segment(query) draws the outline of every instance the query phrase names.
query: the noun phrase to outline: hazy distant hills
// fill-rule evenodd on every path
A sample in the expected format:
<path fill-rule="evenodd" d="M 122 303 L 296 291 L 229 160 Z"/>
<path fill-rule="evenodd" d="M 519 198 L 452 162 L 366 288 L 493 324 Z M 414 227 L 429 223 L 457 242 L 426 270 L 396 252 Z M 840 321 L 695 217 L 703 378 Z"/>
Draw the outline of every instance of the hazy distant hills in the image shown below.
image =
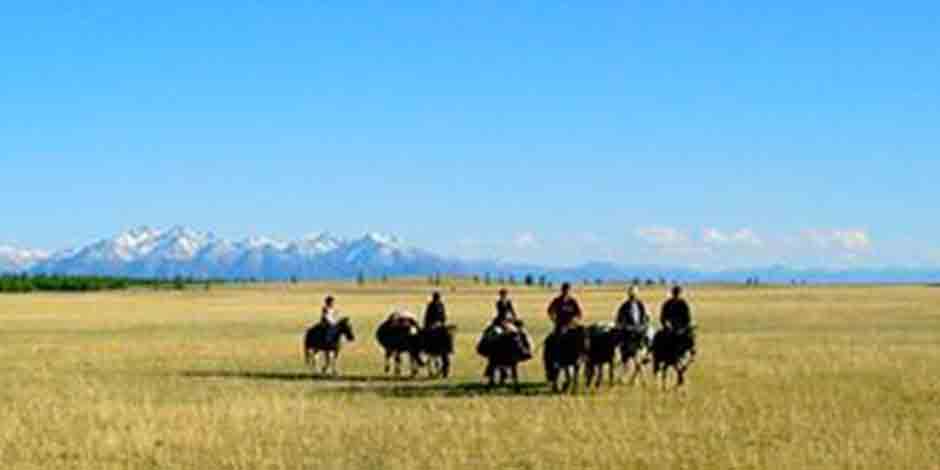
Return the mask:
<path fill-rule="evenodd" d="M 173 277 L 178 275 L 205 278 L 282 280 L 293 277 L 312 280 L 353 278 L 362 273 L 367 276 L 422 276 L 440 273 L 465 275 L 522 276 L 526 274 L 545 275 L 554 280 L 578 280 L 587 279 L 622 280 L 636 278 L 688 282 L 742 282 L 755 276 L 765 283 L 789 283 L 793 281 L 847 283 L 890 282 L 940 282 L 940 270 L 896 268 L 836 270 L 787 268 L 783 266 L 719 271 L 708 271 L 666 266 L 627 266 L 597 262 L 569 268 L 551 268 L 542 266 L 484 261 L 470 261 L 448 258 L 405 244 L 395 236 L 373 233 L 350 239 L 334 236 L 328 233 L 314 234 L 295 241 L 282 241 L 259 236 L 235 241 L 183 227 L 176 227 L 166 230 L 141 227 L 78 248 L 54 253 L 0 246 L 0 272 L 20 272 L 80 275 L 94 274 L 139 277 Z"/>

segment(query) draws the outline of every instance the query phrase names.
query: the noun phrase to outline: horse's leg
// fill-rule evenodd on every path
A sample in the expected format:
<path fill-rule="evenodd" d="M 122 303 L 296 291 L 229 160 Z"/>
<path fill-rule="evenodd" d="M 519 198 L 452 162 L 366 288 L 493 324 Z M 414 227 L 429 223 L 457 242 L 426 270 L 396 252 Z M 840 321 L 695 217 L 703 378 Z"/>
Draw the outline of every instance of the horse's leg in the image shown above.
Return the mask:
<path fill-rule="evenodd" d="M 629 356 L 622 356 L 621 359 L 622 376 L 619 380 L 620 384 L 624 382 L 624 378 L 627 377 L 630 371 L 631 359 Z"/>
<path fill-rule="evenodd" d="M 451 365 L 450 356 L 449 354 L 445 354 L 442 358 L 442 378 L 449 378 Z"/>
<path fill-rule="evenodd" d="M 595 371 L 598 367 L 594 364 L 588 364 L 585 370 L 586 382 L 589 388 L 594 380 Z"/>
<path fill-rule="evenodd" d="M 394 373 L 396 377 L 400 377 L 401 375 L 401 363 L 402 361 L 401 356 L 401 352 L 397 350 L 394 354 Z"/>
<path fill-rule="evenodd" d="M 580 383 L 581 365 L 580 363 L 576 363 L 573 367 L 572 382 L 573 380 L 573 391 L 576 392 L 578 391 Z"/>
<path fill-rule="evenodd" d="M 317 351 L 309 348 L 306 352 L 307 358 L 307 364 L 313 371 L 315 375 L 317 371 Z"/>
<path fill-rule="evenodd" d="M 389 350 L 385 350 L 385 365 L 384 370 L 386 375 L 388 375 L 391 371 L 391 362 L 392 354 Z"/>
<path fill-rule="evenodd" d="M 412 354 L 409 354 L 411 370 L 411 378 L 415 378 L 419 372 L 419 367 L 418 362 L 420 358 L 419 358 Z"/>
<path fill-rule="evenodd" d="M 688 368 L 684 365 L 678 365 L 675 367 L 677 375 L 677 383 L 676 388 L 682 387 L 685 383 L 685 374 Z"/>
<path fill-rule="evenodd" d="M 630 381 L 630 386 L 635 385 L 638 379 L 642 377 L 642 370 L 643 366 L 641 362 L 635 357 L 631 360 L 633 368 L 632 375 Z"/>
<path fill-rule="evenodd" d="M 613 359 L 611 359 L 611 360 L 608 364 L 609 369 L 608 384 L 610 387 L 614 386 L 615 382 L 615 370 L 616 368 L 615 363 Z"/>
<path fill-rule="evenodd" d="M 517 393 L 520 389 L 519 377 L 518 370 L 518 365 L 514 364 L 510 368 L 510 370 L 513 384 L 513 388 Z"/>

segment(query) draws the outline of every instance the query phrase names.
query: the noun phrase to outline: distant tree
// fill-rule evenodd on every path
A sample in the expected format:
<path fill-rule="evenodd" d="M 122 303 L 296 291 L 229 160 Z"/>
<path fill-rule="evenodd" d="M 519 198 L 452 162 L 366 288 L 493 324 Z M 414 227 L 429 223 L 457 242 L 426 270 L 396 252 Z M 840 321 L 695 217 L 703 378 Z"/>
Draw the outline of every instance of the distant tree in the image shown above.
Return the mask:
<path fill-rule="evenodd" d="M 381 281 L 383 284 L 387 284 L 389 281 L 389 277 L 387 274 L 383 274 L 381 277 Z"/>
<path fill-rule="evenodd" d="M 604 280 L 600 278 L 596 278 L 594 282 L 596 286 L 600 286 L 604 285 Z"/>
<path fill-rule="evenodd" d="M 547 283 L 547 277 L 544 275 L 540 275 L 538 278 L 538 285 L 543 288 L 546 287 Z"/>
<path fill-rule="evenodd" d="M 480 276 L 475 274 L 475 275 L 472 276 L 472 281 L 473 279 L 474 284 L 480 284 L 481 280 Z"/>
<path fill-rule="evenodd" d="M 516 279 L 514 275 L 509 275 L 508 280 L 509 284 L 514 286 L 515 284 L 516 286 Z"/>
<path fill-rule="evenodd" d="M 528 287 L 535 285 L 535 277 L 534 275 L 530 273 L 531 274 L 526 274 L 524 278 L 524 285 Z"/>
<path fill-rule="evenodd" d="M 297 276 L 295 275 L 291 275 L 289 280 L 291 284 L 297 284 L 299 281 Z"/>
<path fill-rule="evenodd" d="M 356 281 L 358 285 L 362 286 L 366 283 L 366 279 L 365 275 L 361 270 L 357 275 Z"/>
<path fill-rule="evenodd" d="M 183 277 L 178 275 L 173 278 L 173 287 L 177 290 L 181 290 L 185 289 L 186 283 Z M 88 290 L 88 286 L 86 283 L 82 283 L 79 290 Z"/>
<path fill-rule="evenodd" d="M 488 286 L 492 284 L 492 277 L 490 273 L 488 271 L 484 276 L 484 283 L 487 287 Z"/>

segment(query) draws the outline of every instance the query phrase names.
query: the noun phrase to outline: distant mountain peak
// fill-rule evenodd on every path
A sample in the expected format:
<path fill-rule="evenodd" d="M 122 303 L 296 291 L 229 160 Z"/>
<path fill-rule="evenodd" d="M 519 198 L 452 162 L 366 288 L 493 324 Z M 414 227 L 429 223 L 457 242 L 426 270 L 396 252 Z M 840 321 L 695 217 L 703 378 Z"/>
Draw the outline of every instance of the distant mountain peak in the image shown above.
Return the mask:
<path fill-rule="evenodd" d="M 684 282 L 737 282 L 757 278 L 766 283 L 819 282 L 940 282 L 940 270 L 923 268 L 839 269 L 816 269 L 787 267 L 778 265 L 760 268 L 716 270 L 650 265 L 625 266 L 607 262 L 591 262 L 571 268 L 557 268 L 504 261 L 467 261 L 442 257 L 409 245 L 398 236 L 377 232 L 368 232 L 358 238 L 342 238 L 328 232 L 314 232 L 291 242 L 262 236 L 253 236 L 235 241 L 180 225 L 163 230 L 142 225 L 84 246 L 52 253 L 0 245 L 0 272 L 24 272 L 81 275 L 115 275 L 137 277 L 172 277 L 176 275 L 233 279 L 348 279 L 359 275 L 419 276 L 441 273 L 464 275 L 544 275 L 553 280 L 615 279 L 626 280 L 638 278 Z"/>

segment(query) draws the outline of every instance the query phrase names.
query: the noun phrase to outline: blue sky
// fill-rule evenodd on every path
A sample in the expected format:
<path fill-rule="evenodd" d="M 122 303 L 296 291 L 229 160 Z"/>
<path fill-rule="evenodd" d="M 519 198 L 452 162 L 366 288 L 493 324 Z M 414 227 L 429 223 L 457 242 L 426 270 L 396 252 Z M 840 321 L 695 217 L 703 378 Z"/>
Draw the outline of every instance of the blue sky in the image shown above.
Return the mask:
<path fill-rule="evenodd" d="M 940 169 L 940 6 L 934 2 L 792 2 L 774 8 L 749 2 L 593 2 L 591 6 L 546 2 L 402 3 L 329 2 L 288 6 L 243 2 L 162 2 L 149 7 L 102 1 L 88 7 L 26 2 L 5 6 L 0 22 L 0 187 L 7 203 L 0 225 L 0 242 L 52 249 L 83 243 L 137 225 L 187 225 L 229 236 L 265 234 L 288 238 L 323 230 L 349 235 L 374 230 L 397 233 L 414 244 L 448 254 L 567 264 L 596 259 L 629 263 L 659 262 L 718 267 L 780 263 L 811 266 L 876 265 L 940 265 L 940 222 L 935 215 Z"/>

